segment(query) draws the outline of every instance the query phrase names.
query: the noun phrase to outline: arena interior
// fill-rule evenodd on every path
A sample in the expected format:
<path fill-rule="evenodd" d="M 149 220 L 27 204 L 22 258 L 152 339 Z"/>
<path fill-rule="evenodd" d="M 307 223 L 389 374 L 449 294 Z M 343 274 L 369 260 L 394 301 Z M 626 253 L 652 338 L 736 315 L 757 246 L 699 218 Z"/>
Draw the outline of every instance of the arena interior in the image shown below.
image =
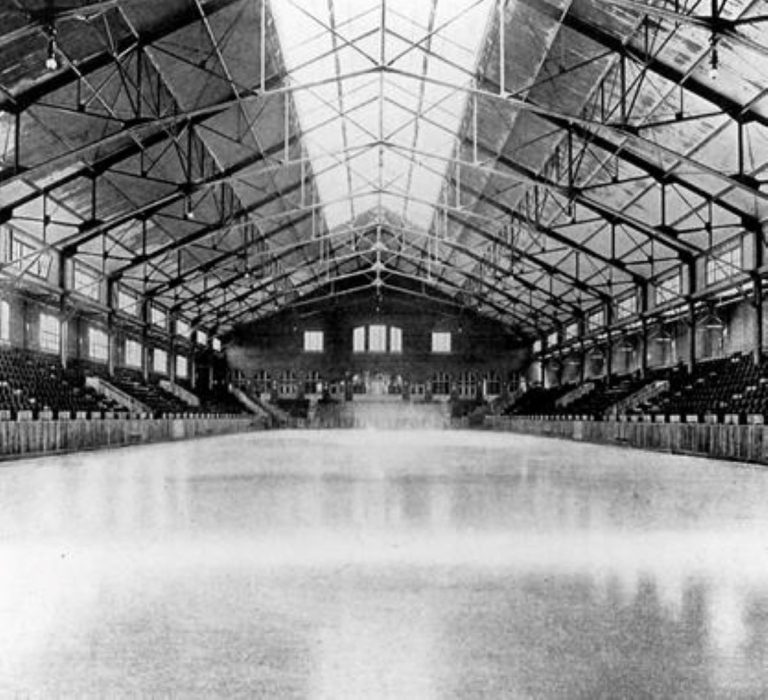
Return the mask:
<path fill-rule="evenodd" d="M 766 359 L 768 191 L 768 2 L 749 0 L 0 0 L 0 694 L 16 697 L 609 698 L 764 697 L 768 692 L 768 562 L 761 536 L 768 521 L 768 363 Z"/>

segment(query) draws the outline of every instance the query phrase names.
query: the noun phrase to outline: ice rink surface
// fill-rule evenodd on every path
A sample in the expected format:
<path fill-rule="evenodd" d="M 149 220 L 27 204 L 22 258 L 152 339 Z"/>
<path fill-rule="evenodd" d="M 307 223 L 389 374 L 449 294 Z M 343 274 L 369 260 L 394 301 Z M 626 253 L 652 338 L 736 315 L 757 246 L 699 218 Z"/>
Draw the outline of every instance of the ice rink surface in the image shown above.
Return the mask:
<path fill-rule="evenodd" d="M 755 698 L 768 696 L 768 469 L 509 434 L 470 432 L 292 432 L 260 433 L 6 463 L 0 466 L 0 696 L 351 698 Z"/>

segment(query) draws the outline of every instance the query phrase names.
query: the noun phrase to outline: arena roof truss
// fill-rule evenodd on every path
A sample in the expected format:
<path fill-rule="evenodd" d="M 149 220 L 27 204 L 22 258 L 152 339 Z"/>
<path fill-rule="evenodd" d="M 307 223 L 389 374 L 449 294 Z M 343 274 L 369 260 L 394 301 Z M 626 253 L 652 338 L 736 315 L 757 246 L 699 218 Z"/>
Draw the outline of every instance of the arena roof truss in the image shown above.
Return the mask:
<path fill-rule="evenodd" d="M 670 306 L 707 297 L 706 260 L 737 243 L 743 255 L 727 284 L 761 286 L 768 207 L 768 14 L 763 0 L 397 0 L 120 0 L 0 0 L 0 275 L 5 286 L 45 295 L 66 308 L 78 293 L 72 271 L 81 268 L 100 281 L 92 306 L 113 311 L 118 288 L 153 302 L 211 332 L 221 333 L 317 296 L 362 292 L 430 296 L 502 321 L 523 340 L 542 337 L 601 308 L 610 325 L 618 300 L 635 295 L 638 313 L 649 318 Z M 655 309 L 653 290 L 680 269 L 681 287 Z"/>

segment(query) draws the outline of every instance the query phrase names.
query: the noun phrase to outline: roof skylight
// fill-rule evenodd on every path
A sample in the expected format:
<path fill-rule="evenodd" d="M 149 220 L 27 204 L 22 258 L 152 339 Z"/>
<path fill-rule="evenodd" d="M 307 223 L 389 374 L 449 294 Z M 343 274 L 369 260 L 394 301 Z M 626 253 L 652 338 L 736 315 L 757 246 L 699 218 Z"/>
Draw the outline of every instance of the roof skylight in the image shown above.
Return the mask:
<path fill-rule="evenodd" d="M 291 85 L 298 87 L 293 93 L 305 149 L 312 166 L 327 225 L 331 229 L 354 220 L 367 211 L 391 212 L 422 229 L 429 228 L 467 101 L 463 87 L 470 84 L 493 0 L 437 0 L 433 3 L 408 0 L 283 0 L 271 4 Z"/>

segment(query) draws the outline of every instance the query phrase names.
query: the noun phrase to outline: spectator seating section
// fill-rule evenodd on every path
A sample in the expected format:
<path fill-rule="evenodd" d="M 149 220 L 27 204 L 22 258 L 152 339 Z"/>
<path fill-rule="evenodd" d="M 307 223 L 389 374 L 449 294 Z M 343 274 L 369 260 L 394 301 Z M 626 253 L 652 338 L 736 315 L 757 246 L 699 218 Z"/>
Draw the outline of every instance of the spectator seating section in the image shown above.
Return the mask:
<path fill-rule="evenodd" d="M 670 388 L 648 401 L 627 411 L 627 415 L 676 416 L 682 421 L 694 416 L 698 422 L 709 416 L 738 416 L 740 422 L 745 422 L 749 416 L 761 416 L 768 421 L 768 359 L 757 366 L 751 354 L 738 353 L 729 357 L 698 361 L 692 375 L 684 365 L 650 371 L 645 379 L 629 376 L 614 378 L 609 386 L 604 380 L 592 380 L 596 385 L 594 390 L 564 407 L 554 405 L 558 397 L 573 389 L 573 385 L 549 388 L 533 387 L 506 410 L 506 415 L 545 416 L 576 416 L 601 420 L 617 402 L 638 391 L 651 382 L 667 379 Z"/>
<path fill-rule="evenodd" d="M 587 416 L 594 419 L 603 417 L 616 403 L 639 390 L 649 381 L 645 379 L 635 378 L 629 376 L 614 377 L 610 385 L 604 380 L 590 380 L 596 386 L 593 390 L 564 407 L 558 407 L 555 412 L 561 415 L 570 415 Z"/>
<path fill-rule="evenodd" d="M 153 416 L 210 414 L 225 415 L 245 413 L 243 407 L 227 392 L 213 391 L 202 400 L 199 408 L 192 407 L 154 382 L 145 383 L 140 372 L 124 369 L 117 371 L 114 376 L 108 376 L 106 366 L 86 361 L 73 361 L 65 370 L 56 355 L 11 347 L 0 347 L 0 418 L 15 419 L 21 414 L 37 418 L 44 416 L 73 418 L 86 413 L 88 417 L 103 417 L 107 414 L 127 415 L 127 410 L 85 385 L 86 376 L 100 376 L 149 407 Z"/>
<path fill-rule="evenodd" d="M 545 388 L 540 386 L 533 386 L 521 396 L 515 402 L 505 409 L 504 415 L 526 415 L 530 416 L 547 415 L 552 415 L 557 412 L 556 403 L 557 399 L 574 389 L 576 385 L 572 384 L 566 384 L 561 386 Z"/>
<path fill-rule="evenodd" d="M 75 415 L 82 412 L 103 416 L 105 412 L 121 412 L 121 408 L 85 386 L 84 375 L 75 368 L 63 369 L 57 356 L 14 348 L 0 348 L 0 410 L 7 412 L 6 417 L 15 418 L 22 411 L 31 411 L 34 418 L 39 417 L 40 413 L 51 412 L 58 416 Z"/>
<path fill-rule="evenodd" d="M 670 387 L 668 391 L 660 395 L 652 402 L 639 408 L 643 413 L 686 416 L 696 416 L 700 419 L 707 415 L 739 414 L 743 416 L 768 413 L 768 371 L 755 365 L 751 355 L 738 354 L 730 357 L 709 360 L 698 363 L 693 374 L 680 371 L 675 375 L 670 376 Z"/>
<path fill-rule="evenodd" d="M 198 407 L 192 407 L 181 399 L 161 388 L 157 383 L 144 381 L 141 373 L 131 370 L 121 369 L 116 371 L 114 375 L 106 378 L 113 385 L 147 406 L 152 412 L 154 417 L 161 417 L 167 415 L 190 415 L 207 412 Z"/>

